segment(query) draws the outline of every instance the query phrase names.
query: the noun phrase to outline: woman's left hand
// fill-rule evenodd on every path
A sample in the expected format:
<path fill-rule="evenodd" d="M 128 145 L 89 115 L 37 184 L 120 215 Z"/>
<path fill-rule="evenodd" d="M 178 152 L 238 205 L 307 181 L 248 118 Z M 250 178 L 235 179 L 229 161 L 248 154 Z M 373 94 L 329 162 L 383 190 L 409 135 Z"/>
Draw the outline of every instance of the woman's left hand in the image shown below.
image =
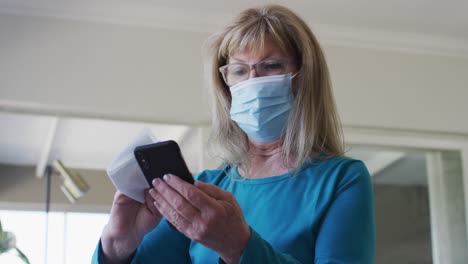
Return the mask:
<path fill-rule="evenodd" d="M 205 183 L 198 181 L 192 185 L 173 175 L 165 175 L 164 180 L 156 179 L 153 182 L 154 189 L 150 189 L 149 193 L 155 201 L 154 204 L 161 214 L 181 232 L 191 239 L 200 243 L 217 252 L 226 263 L 237 263 L 248 242 L 250 235 L 250 229 L 244 219 L 243 213 L 234 196 L 230 193 L 225 191 L 214 185 Z"/>

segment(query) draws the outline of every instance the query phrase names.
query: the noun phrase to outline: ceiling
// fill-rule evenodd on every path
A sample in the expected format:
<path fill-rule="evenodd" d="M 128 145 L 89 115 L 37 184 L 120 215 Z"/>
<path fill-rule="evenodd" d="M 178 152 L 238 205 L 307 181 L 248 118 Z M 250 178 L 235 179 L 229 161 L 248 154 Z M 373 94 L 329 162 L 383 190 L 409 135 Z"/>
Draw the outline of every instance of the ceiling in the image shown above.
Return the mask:
<path fill-rule="evenodd" d="M 178 0 L 67 0 L 0 0 L 0 13 L 33 16 L 40 16 L 138 26 L 166 28 L 210 33 L 219 29 L 241 10 L 267 3 L 276 3 L 285 5 L 300 14 L 311 26 L 324 43 L 328 44 L 414 51 L 454 55 L 468 57 L 468 1 L 462 1 L 406 0 L 383 1 L 358 0 L 352 1 L 299 1 L 295 0 L 281 1 L 258 1 Z"/>
<path fill-rule="evenodd" d="M 182 21 L 195 20 L 195 24 L 205 21 L 211 21 L 209 28 L 219 27 L 219 22 L 224 23 L 235 14 L 244 9 L 266 3 L 276 3 L 285 5 L 296 11 L 313 24 L 333 25 L 392 32 L 404 32 L 443 36 L 455 38 L 468 38 L 468 1 L 463 1 L 405 0 L 383 1 L 358 0 L 350 1 L 299 1 L 295 0 L 279 1 L 253 1 L 242 0 L 234 1 L 200 0 L 196 1 L 186 0 L 80 0 L 0 0 L 0 9 L 4 12 L 57 16 L 73 18 L 90 19 L 99 17 L 103 20 L 112 18 L 124 21 L 134 17 L 149 17 L 165 12 L 164 20 L 173 15 Z"/>
<path fill-rule="evenodd" d="M 49 164 L 56 159 L 62 160 L 65 165 L 75 168 L 105 170 L 113 158 L 128 144 L 135 138 L 142 129 L 146 127 L 150 129 L 158 140 L 167 140 L 171 139 L 182 143 L 190 128 L 186 126 L 174 125 L 160 125 L 145 123 L 113 121 L 94 119 L 70 118 L 59 118 L 48 116 L 44 116 L 4 113 L 0 113 L 0 158 L 0 163 L 24 166 L 41 166 L 41 161 Z"/>

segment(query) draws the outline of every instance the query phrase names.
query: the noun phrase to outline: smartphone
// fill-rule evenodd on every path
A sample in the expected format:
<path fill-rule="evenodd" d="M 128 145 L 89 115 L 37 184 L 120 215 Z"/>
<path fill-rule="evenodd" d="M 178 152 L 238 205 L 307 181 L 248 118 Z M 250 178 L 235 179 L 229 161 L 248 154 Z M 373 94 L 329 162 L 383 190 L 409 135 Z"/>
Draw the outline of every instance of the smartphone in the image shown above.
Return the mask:
<path fill-rule="evenodd" d="M 157 178 L 161 178 L 166 174 L 172 174 L 177 176 L 189 183 L 194 184 L 194 180 L 184 160 L 179 147 L 175 141 L 170 140 L 168 141 L 164 141 L 147 145 L 139 146 L 134 149 L 134 154 L 137 161 L 149 185 L 152 186 L 153 179 Z"/>

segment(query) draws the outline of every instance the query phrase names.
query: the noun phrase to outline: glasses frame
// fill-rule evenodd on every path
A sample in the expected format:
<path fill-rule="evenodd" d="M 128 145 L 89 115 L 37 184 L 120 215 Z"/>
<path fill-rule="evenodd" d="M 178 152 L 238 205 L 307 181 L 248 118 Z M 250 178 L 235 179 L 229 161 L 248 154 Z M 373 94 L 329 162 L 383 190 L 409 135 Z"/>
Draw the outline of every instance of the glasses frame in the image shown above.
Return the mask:
<path fill-rule="evenodd" d="M 230 63 L 223 66 L 219 67 L 219 71 L 221 74 L 226 85 L 230 87 L 234 85 L 229 85 L 229 84 L 226 77 L 226 71 L 229 66 L 234 65 L 244 65 L 249 67 L 249 74 L 253 68 L 258 75 L 257 66 L 257 65 L 263 63 L 267 61 L 280 61 L 285 63 L 287 68 L 290 64 L 296 63 L 296 60 L 289 58 L 269 58 L 255 63 Z M 249 79 L 248 77 L 246 80 Z"/>

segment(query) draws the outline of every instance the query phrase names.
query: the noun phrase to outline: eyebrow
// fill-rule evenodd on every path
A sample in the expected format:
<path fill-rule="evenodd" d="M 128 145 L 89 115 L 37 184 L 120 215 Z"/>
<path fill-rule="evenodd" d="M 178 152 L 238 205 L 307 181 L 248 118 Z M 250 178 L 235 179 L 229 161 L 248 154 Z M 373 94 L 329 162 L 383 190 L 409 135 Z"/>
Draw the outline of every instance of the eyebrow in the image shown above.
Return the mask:
<path fill-rule="evenodd" d="M 277 58 L 282 57 L 275 52 L 273 51 L 268 53 L 259 60 L 260 61 L 267 60 L 265 59 Z M 231 58 L 229 58 L 228 63 L 233 63 L 230 61 L 235 60 L 236 62 L 234 63 L 247 63 L 244 60 L 233 57 Z"/>

